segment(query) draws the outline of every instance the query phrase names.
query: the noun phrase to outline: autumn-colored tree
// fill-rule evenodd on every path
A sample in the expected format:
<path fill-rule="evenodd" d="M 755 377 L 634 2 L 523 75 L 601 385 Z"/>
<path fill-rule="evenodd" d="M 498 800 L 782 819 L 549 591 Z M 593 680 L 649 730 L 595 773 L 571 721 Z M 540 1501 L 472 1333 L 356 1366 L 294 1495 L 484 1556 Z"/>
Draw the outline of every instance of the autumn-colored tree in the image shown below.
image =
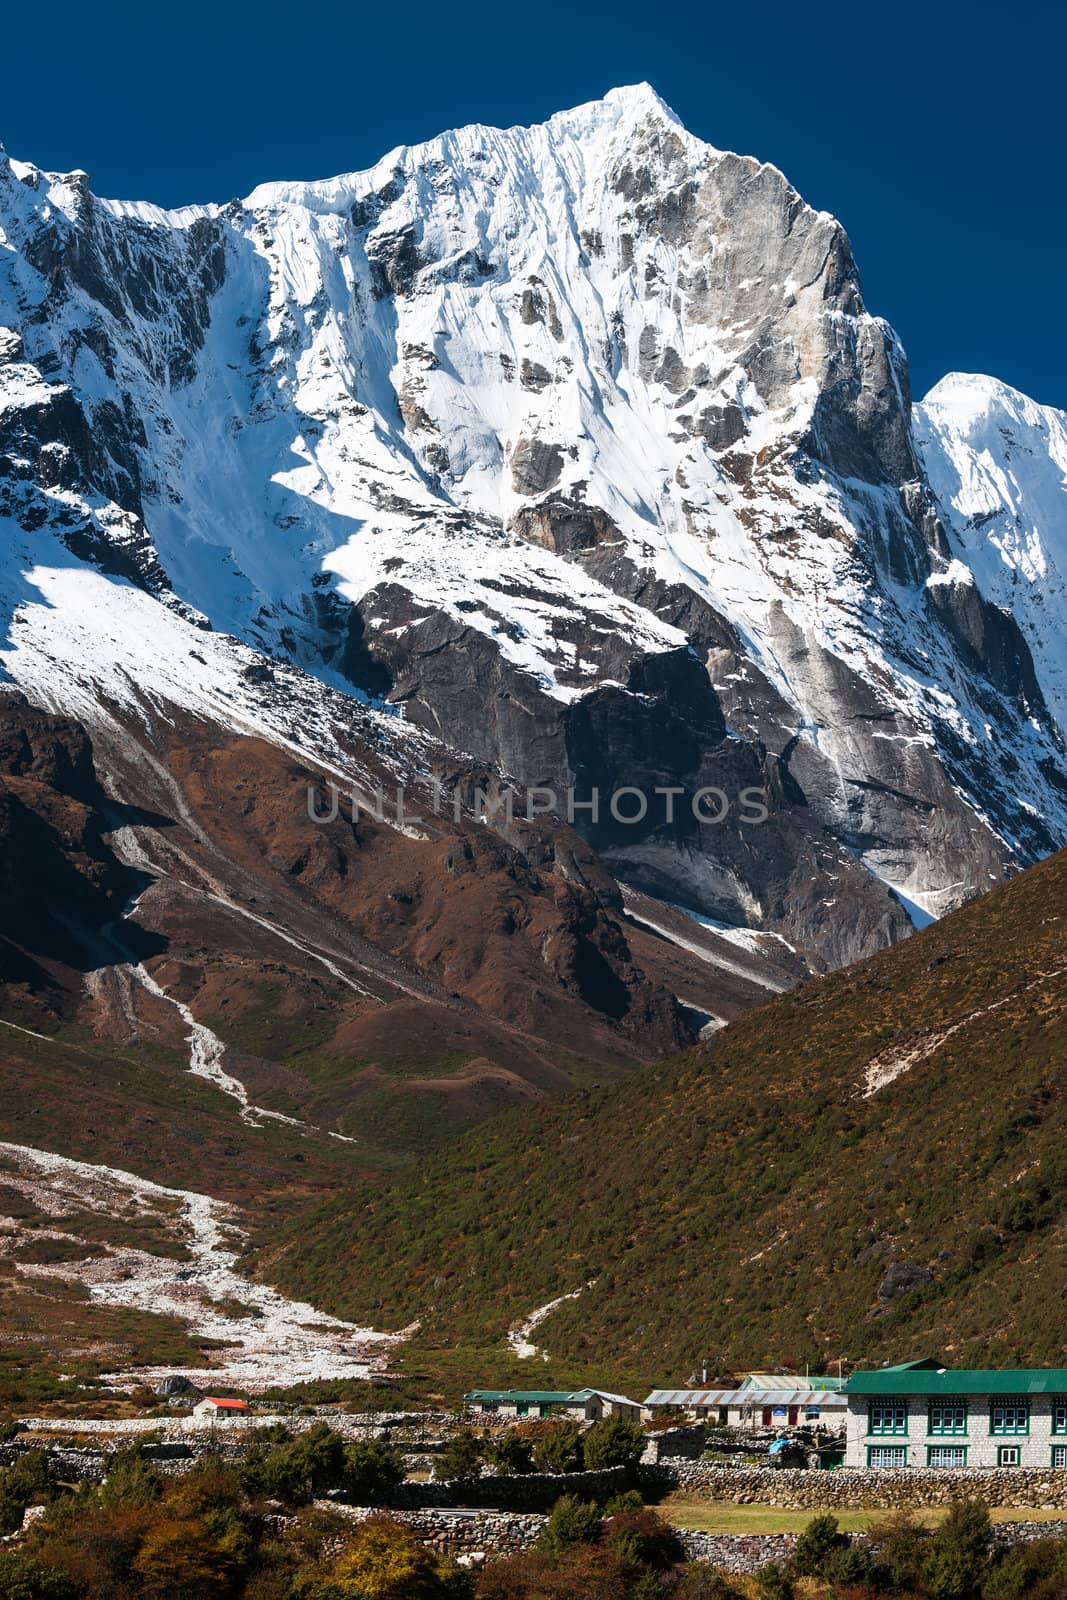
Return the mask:
<path fill-rule="evenodd" d="M 605 1547 L 585 1544 L 572 1548 L 560 1556 L 544 1552 L 525 1552 L 490 1564 L 477 1576 L 475 1590 L 477 1600 L 635 1600 L 636 1582 L 618 1553 Z"/>
<path fill-rule="evenodd" d="M 231 1592 L 235 1561 L 211 1528 L 199 1519 L 161 1516 L 150 1528 L 133 1563 L 133 1570 L 140 1583 L 139 1594 L 146 1600 L 214 1600 L 221 1600 Z"/>
<path fill-rule="evenodd" d="M 456 1600 L 470 1593 L 469 1581 L 461 1571 L 444 1564 L 419 1543 L 407 1525 L 385 1515 L 376 1515 L 361 1523 L 350 1545 L 311 1587 L 296 1587 L 303 1600 L 349 1600 Z"/>

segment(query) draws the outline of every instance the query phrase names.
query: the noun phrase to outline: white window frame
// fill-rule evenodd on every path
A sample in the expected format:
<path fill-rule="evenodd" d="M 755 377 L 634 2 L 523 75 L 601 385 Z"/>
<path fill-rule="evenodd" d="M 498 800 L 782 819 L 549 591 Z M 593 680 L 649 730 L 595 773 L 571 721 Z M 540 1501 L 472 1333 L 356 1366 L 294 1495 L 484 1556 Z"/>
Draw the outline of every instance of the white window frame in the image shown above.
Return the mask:
<path fill-rule="evenodd" d="M 1021 1445 L 1016 1444 L 998 1445 L 998 1467 L 1017 1467 L 1022 1465 L 1022 1452 Z M 1015 1460 L 1008 1460 L 1004 1457 L 1014 1454 Z"/>
<path fill-rule="evenodd" d="M 949 1469 L 965 1467 L 967 1463 L 968 1447 L 962 1444 L 938 1443 L 928 1446 L 927 1457 L 927 1466 L 936 1469 Z M 934 1459 L 941 1456 L 945 1459 Z"/>
<path fill-rule="evenodd" d="M 891 1470 L 898 1470 L 907 1466 L 907 1446 L 900 1444 L 879 1444 L 868 1446 L 868 1468 Z M 873 1458 L 880 1454 L 894 1458 L 889 1460 L 877 1461 Z"/>

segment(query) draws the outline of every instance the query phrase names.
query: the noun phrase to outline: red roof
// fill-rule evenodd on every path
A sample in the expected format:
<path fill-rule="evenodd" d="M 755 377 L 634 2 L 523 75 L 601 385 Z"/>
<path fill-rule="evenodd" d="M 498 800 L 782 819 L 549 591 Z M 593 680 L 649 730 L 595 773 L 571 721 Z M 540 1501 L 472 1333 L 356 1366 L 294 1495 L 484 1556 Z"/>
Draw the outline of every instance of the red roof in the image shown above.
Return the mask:
<path fill-rule="evenodd" d="M 205 1397 L 207 1402 L 219 1408 L 238 1409 L 248 1409 L 248 1402 L 241 1400 L 214 1398 L 216 1397 Z"/>

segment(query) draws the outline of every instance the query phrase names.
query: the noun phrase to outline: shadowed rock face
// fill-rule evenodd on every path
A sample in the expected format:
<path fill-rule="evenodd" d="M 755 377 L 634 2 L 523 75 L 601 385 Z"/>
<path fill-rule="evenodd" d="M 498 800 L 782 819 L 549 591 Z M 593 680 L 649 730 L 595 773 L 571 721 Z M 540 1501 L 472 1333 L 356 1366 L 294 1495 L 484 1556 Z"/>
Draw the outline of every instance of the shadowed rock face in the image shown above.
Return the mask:
<path fill-rule="evenodd" d="M 171 214 L 95 200 L 81 175 L 57 179 L 11 162 L 0 164 L 0 213 L 26 275 L 0 311 L 0 504 L 29 539 L 41 532 L 71 558 L 139 585 L 176 614 L 391 705 L 457 753 L 583 800 L 616 787 L 729 791 L 731 814 L 712 825 L 687 810 L 624 824 L 580 807 L 573 825 L 629 885 L 719 919 L 778 930 L 817 967 L 857 958 L 910 927 L 890 885 L 937 913 L 1054 846 L 1067 820 L 1063 752 L 1020 617 L 951 572 L 960 558 L 914 445 L 906 361 L 892 330 L 866 311 L 849 243 L 837 221 L 807 206 L 777 169 L 702 145 L 644 88 L 618 92 L 532 130 L 460 130 L 333 184 L 267 186 L 243 203 Z M 771 814 L 756 826 L 738 817 L 739 792 L 760 788 Z M 7 614 L 26 596 L 22 580 L 10 583 Z"/>

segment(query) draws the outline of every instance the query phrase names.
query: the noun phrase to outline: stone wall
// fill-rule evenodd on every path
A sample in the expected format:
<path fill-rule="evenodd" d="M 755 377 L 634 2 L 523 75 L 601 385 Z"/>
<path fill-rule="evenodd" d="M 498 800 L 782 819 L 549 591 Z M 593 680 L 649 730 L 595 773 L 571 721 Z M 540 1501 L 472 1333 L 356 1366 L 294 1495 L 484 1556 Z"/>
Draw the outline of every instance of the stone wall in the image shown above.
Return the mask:
<path fill-rule="evenodd" d="M 643 1463 L 654 1465 L 662 1461 L 678 1459 L 697 1460 L 703 1455 L 707 1430 L 703 1421 L 674 1428 L 648 1435 L 645 1449 L 641 1459 Z"/>
<path fill-rule="evenodd" d="M 522 1474 L 503 1476 L 488 1475 L 470 1479 L 428 1483 L 408 1482 L 399 1486 L 390 1498 L 399 1509 L 416 1510 L 450 1507 L 473 1507 L 516 1512 L 548 1512 L 562 1495 L 571 1494 L 583 1500 L 606 1500 L 632 1486 L 633 1476 L 624 1466 L 604 1470 L 562 1474 Z"/>
<path fill-rule="evenodd" d="M 508 1555 L 529 1548 L 536 1543 L 547 1521 L 545 1514 L 481 1510 L 460 1514 L 432 1508 L 418 1510 L 389 1510 L 386 1514 L 410 1526 L 422 1542 L 451 1555 L 482 1553 L 488 1556 Z M 338 1507 L 332 1501 L 318 1502 L 354 1521 L 360 1521 L 376 1513 L 370 1508 Z"/>
<path fill-rule="evenodd" d="M 903 1509 L 945 1505 L 960 1497 L 974 1497 L 994 1506 L 1067 1510 L 1067 1469 L 935 1469 L 915 1468 L 896 1471 L 839 1469 L 833 1472 L 734 1467 L 712 1463 L 676 1461 L 659 1469 L 685 1489 L 706 1491 L 708 1499 L 743 1503 L 757 1503 L 795 1509 Z"/>

